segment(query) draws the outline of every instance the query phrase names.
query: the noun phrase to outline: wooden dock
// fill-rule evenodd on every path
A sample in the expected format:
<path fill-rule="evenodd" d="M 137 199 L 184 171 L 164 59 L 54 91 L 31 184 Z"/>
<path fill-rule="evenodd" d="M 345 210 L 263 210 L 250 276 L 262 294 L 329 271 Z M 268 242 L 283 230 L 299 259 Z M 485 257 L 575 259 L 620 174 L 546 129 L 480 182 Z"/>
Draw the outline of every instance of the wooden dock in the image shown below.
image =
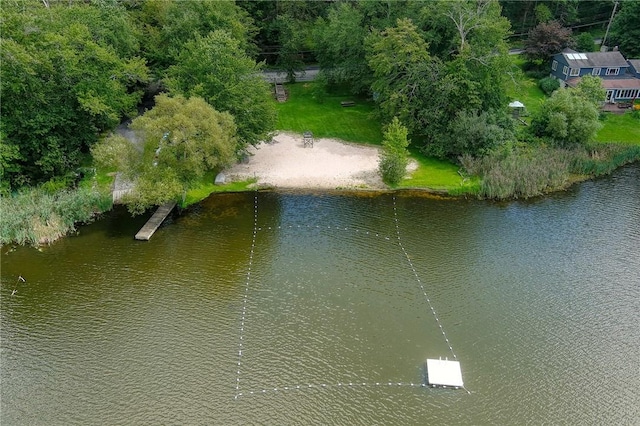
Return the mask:
<path fill-rule="evenodd" d="M 159 207 L 153 215 L 135 236 L 135 239 L 138 240 L 148 241 L 155 232 L 170 213 L 176 205 L 176 202 L 169 202 Z"/>

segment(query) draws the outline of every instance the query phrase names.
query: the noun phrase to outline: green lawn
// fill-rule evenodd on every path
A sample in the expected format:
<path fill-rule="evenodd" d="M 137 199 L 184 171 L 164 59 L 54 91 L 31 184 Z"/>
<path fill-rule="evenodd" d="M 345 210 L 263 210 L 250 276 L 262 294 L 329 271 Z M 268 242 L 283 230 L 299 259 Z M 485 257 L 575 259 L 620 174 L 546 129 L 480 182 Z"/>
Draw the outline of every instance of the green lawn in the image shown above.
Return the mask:
<path fill-rule="evenodd" d="M 215 185 L 215 180 L 216 172 L 209 172 L 195 185 L 187 192 L 184 204 L 180 207 L 185 207 L 198 202 L 206 198 L 212 193 L 225 192 L 239 192 L 248 190 L 250 186 L 256 182 L 256 180 L 252 179 L 245 181 L 232 182 L 224 185 Z"/>
<path fill-rule="evenodd" d="M 284 85 L 289 97 L 286 102 L 277 104 L 279 117 L 277 126 L 278 130 L 286 130 L 301 133 L 308 130 L 312 131 L 315 137 L 337 138 L 348 141 L 380 145 L 382 139 L 381 125 L 373 115 L 375 110 L 372 101 L 355 97 L 344 91 L 324 95 L 321 102 L 317 101 L 314 91 L 316 83 L 297 83 Z M 355 101 L 355 106 L 349 107 L 342 107 L 340 101 Z"/>
<path fill-rule="evenodd" d="M 610 142 L 636 145 L 640 145 L 640 119 L 633 116 L 631 112 L 628 112 L 624 114 L 616 114 L 606 113 L 604 116 L 603 127 L 598 133 L 596 139 L 599 142 Z"/>
<path fill-rule="evenodd" d="M 380 145 L 382 140 L 382 132 L 380 123 L 374 116 L 374 105 L 371 101 L 356 98 L 344 92 L 326 95 L 321 103 L 316 100 L 314 94 L 314 83 L 297 83 L 285 86 L 289 93 L 289 98 L 286 102 L 278 104 L 279 118 L 278 129 L 294 131 L 300 133 L 310 129 L 316 137 L 330 137 L 352 142 Z M 459 167 L 449 162 L 423 156 L 416 150 L 412 150 L 411 155 L 420 165 L 412 174 L 410 179 L 406 179 L 399 184 L 397 188 L 421 188 L 447 191 L 453 193 L 472 192 L 479 182 L 462 178 L 458 173 Z M 355 101 L 357 105 L 350 107 L 342 107 L 339 102 L 347 100 Z"/>
<path fill-rule="evenodd" d="M 427 188 L 435 190 L 444 190 L 452 194 L 473 193 L 479 188 L 479 178 L 463 178 L 458 172 L 460 168 L 456 165 L 447 161 L 440 160 L 430 157 L 426 157 L 416 150 L 411 150 L 411 158 L 415 159 L 419 165 L 418 169 L 413 172 L 410 178 L 404 180 L 396 187 L 401 188 Z"/>
<path fill-rule="evenodd" d="M 522 102 L 525 106 L 525 116 L 522 118 L 529 123 L 531 116 L 540 110 L 542 104 L 546 98 L 546 96 L 542 90 L 538 87 L 537 80 L 522 75 L 522 79 L 517 79 L 509 84 L 507 89 L 507 93 L 510 102 L 516 100 Z M 514 65 L 523 68 L 525 60 L 519 55 L 513 55 L 513 61 Z"/>

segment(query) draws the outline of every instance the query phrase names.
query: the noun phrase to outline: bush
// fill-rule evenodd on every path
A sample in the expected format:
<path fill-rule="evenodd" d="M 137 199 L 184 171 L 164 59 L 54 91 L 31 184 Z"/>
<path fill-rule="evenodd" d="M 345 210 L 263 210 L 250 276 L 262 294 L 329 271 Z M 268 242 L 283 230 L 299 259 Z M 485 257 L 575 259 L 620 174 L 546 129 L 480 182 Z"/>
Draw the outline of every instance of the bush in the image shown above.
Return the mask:
<path fill-rule="evenodd" d="M 539 80 L 538 83 L 539 88 L 548 96 L 550 96 L 556 90 L 560 88 L 560 82 L 556 79 L 552 77 L 546 77 Z"/>
<path fill-rule="evenodd" d="M 550 74 L 548 70 L 537 69 L 533 69 L 531 70 L 525 71 L 525 75 L 530 78 L 533 79 L 541 79 L 546 77 Z"/>
<path fill-rule="evenodd" d="M 408 130 L 400 122 L 396 116 L 385 130 L 382 144 L 383 148 L 380 157 L 379 169 L 383 179 L 387 183 L 391 185 L 397 185 L 405 175 L 408 162 L 409 153 L 406 148 L 409 142 L 407 138 Z"/>
<path fill-rule="evenodd" d="M 442 135 L 442 140 L 446 142 L 445 147 L 448 158 L 455 158 L 463 154 L 470 154 L 473 156 L 481 155 L 506 142 L 515 139 L 514 120 L 503 111 L 496 111 L 492 110 L 478 113 L 474 111 L 460 111 L 456 116 L 454 120 L 449 123 L 446 135 Z"/>

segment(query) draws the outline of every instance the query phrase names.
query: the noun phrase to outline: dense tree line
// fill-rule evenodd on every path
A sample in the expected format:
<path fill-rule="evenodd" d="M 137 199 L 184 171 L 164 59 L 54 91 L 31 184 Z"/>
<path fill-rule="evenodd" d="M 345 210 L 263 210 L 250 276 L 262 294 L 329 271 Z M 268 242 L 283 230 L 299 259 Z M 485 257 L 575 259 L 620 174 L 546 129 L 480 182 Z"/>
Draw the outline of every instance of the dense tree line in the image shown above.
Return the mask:
<path fill-rule="evenodd" d="M 2 2 L 1 69 L 2 119 L 0 123 L 0 165 L 2 188 L 4 192 L 26 185 L 39 183 L 72 172 L 89 153 L 101 134 L 110 131 L 123 120 L 138 115 L 137 107 L 152 83 L 152 95 L 165 90 L 172 95 L 197 96 L 203 98 L 217 111 L 230 113 L 235 128 L 233 153 L 243 152 L 244 146 L 262 141 L 275 126 L 276 117 L 268 86 L 259 76 L 260 66 L 253 60 L 257 52 L 253 37 L 258 32 L 250 16 L 232 1 L 204 1 L 180 2 L 168 0 L 113 1 L 27 1 Z"/>
<path fill-rule="evenodd" d="M 320 84 L 347 87 L 354 93 L 370 97 L 377 103 L 380 121 L 385 125 L 397 118 L 415 145 L 430 155 L 457 160 L 462 154 L 481 156 L 515 138 L 514 125 L 507 113 L 506 83 L 517 78 L 518 72 L 507 55 L 507 38 L 512 32 L 542 24 L 566 26 L 584 21 L 589 14 L 602 14 L 611 10 L 610 1 L 579 2 L 575 0 L 531 1 L 465 0 L 446 2 L 349 0 L 339 1 L 235 1 L 117 0 L 85 1 L 26 0 L 2 3 L 1 61 L 2 119 L 0 123 L 0 167 L 3 190 L 44 181 L 72 171 L 91 150 L 100 135 L 111 131 L 120 121 L 137 116 L 141 98 L 161 92 L 186 100 L 196 98 L 207 103 L 216 114 L 228 114 L 224 128 L 235 130 L 224 139 L 233 142 L 232 152 L 238 155 L 248 145 L 264 140 L 275 127 L 276 115 L 268 86 L 259 76 L 264 61 L 286 70 L 291 76 L 311 60 L 321 65 Z M 625 1 L 612 27 L 612 35 L 623 42 L 637 3 Z M 560 120 L 540 120 L 534 137 L 545 138 Z M 633 53 L 638 38 L 627 37 L 626 47 Z M 228 157 L 218 163 L 205 162 L 211 169 L 227 162 Z M 183 180 L 177 179 L 172 187 L 184 189 Z M 175 131 L 167 127 L 152 134 L 163 134 Z M 567 101 L 555 100 L 562 107 Z M 161 143 L 149 140 L 149 146 Z"/>

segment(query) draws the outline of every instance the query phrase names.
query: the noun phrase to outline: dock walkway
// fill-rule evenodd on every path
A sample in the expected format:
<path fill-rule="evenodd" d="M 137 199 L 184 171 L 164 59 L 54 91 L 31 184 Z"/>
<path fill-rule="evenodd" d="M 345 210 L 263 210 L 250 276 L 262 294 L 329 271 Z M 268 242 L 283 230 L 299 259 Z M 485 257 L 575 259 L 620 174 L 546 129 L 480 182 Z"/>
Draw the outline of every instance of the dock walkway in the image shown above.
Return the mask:
<path fill-rule="evenodd" d="M 148 241 L 154 233 L 173 209 L 176 205 L 176 202 L 169 202 L 159 207 L 153 215 L 135 236 L 135 239 L 138 240 Z"/>

